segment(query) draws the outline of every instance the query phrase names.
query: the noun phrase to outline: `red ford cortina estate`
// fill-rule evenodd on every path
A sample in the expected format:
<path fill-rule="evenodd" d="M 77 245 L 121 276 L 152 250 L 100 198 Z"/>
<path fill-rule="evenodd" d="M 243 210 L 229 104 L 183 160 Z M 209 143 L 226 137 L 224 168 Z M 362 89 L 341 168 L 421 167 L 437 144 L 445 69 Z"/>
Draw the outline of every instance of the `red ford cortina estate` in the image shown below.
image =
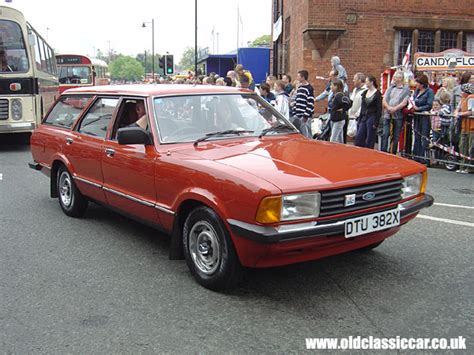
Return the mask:
<path fill-rule="evenodd" d="M 60 97 L 30 138 L 33 161 L 29 166 L 50 176 L 50 196 L 59 198 L 59 205 L 67 216 L 78 217 L 84 214 L 90 200 L 112 208 L 128 216 L 155 226 L 171 236 L 170 258 L 184 258 L 197 282 L 210 289 L 219 290 L 235 286 L 241 276 L 243 267 L 269 267 L 307 261 L 359 249 L 372 249 L 394 234 L 423 208 L 433 205 L 433 198 L 425 193 L 427 174 L 425 166 L 399 157 L 367 149 L 311 140 L 304 137 L 272 107 L 253 92 L 225 87 L 173 85 L 134 85 L 92 87 L 68 90 Z"/>

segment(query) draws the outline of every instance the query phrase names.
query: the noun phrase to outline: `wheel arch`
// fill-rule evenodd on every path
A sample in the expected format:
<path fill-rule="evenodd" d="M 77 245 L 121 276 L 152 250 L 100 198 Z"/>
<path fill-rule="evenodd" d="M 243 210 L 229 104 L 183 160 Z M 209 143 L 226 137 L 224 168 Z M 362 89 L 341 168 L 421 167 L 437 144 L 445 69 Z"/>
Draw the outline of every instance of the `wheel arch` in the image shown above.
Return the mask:
<path fill-rule="evenodd" d="M 217 206 L 208 199 L 200 195 L 193 195 L 195 196 L 190 196 L 180 201 L 176 210 L 171 236 L 171 241 L 169 257 L 171 260 L 184 259 L 182 240 L 182 231 L 186 220 L 189 214 L 195 209 L 202 206 L 207 207 L 215 212 L 223 222 L 226 228 L 227 228 L 225 220 L 222 216 L 222 213 Z"/>
<path fill-rule="evenodd" d="M 50 197 L 53 198 L 57 198 L 58 196 L 57 185 L 57 173 L 60 167 L 61 166 L 65 166 L 72 175 L 71 166 L 70 164 L 66 158 L 62 156 L 58 156 L 53 158 L 53 160 L 51 164 L 50 181 Z"/>

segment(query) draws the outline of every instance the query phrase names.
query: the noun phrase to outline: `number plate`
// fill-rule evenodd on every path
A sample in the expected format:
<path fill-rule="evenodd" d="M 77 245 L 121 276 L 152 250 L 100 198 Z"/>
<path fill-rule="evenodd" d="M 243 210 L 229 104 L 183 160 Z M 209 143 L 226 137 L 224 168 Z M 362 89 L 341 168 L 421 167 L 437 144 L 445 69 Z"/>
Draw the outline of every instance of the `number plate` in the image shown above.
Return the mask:
<path fill-rule="evenodd" d="M 350 219 L 345 221 L 345 238 L 351 238 L 356 236 L 373 232 L 386 229 L 391 228 L 400 224 L 400 211 L 398 208 L 392 210 L 376 213 L 371 214 L 355 218 Z"/>

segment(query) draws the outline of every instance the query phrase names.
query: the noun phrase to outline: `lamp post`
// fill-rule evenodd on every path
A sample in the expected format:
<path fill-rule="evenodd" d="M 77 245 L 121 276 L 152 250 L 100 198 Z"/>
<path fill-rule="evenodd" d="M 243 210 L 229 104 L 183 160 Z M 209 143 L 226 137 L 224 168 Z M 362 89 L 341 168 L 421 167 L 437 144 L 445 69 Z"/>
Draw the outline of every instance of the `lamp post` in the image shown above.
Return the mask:
<path fill-rule="evenodd" d="M 197 77 L 197 0 L 195 0 L 195 46 L 194 61 L 195 73 L 195 77 Z"/>
<path fill-rule="evenodd" d="M 154 19 L 152 19 L 151 23 L 152 29 L 152 81 L 155 82 L 155 70 L 154 51 Z M 150 22 L 143 22 L 142 27 L 143 28 L 148 27 L 145 25 L 150 23 Z M 146 72 L 146 67 L 145 70 Z"/>

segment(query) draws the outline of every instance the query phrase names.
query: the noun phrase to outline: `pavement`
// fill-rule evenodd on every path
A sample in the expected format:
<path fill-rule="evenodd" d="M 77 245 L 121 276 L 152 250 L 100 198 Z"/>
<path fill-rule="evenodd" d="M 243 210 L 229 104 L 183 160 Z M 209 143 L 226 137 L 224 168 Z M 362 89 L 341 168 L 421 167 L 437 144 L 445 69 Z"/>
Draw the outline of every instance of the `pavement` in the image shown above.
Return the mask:
<path fill-rule="evenodd" d="M 305 338 L 363 336 L 386 337 L 467 337 L 468 354 L 474 347 L 474 174 L 463 175 L 441 169 L 429 169 L 428 192 L 435 197 L 436 205 L 421 212 L 424 217 L 414 220 L 372 252 L 354 252 L 311 262 L 276 268 L 249 270 L 241 285 L 231 292 L 217 293 L 204 289 L 195 282 L 183 261 L 168 261 L 169 238 L 152 229 L 137 223 L 92 203 L 84 218 L 74 219 L 63 214 L 56 199 L 49 198 L 49 181 L 44 175 L 27 167 L 31 157 L 26 136 L 0 135 L 0 353 L 10 354 L 121 353 L 299 353 L 305 351 Z M 444 221 L 426 219 L 434 217 Z"/>

